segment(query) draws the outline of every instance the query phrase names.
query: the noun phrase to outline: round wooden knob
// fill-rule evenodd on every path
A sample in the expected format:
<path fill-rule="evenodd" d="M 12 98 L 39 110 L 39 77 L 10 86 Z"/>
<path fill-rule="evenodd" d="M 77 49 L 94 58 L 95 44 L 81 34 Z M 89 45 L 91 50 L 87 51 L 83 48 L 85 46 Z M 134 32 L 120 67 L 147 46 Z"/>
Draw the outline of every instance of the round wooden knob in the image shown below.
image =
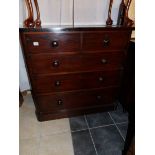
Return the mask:
<path fill-rule="evenodd" d="M 58 62 L 60 61 L 56 60 L 53 62 L 53 66 L 56 67 L 58 67 L 60 63 Z"/>
<path fill-rule="evenodd" d="M 57 87 L 61 85 L 61 82 L 60 81 L 56 81 L 55 83 L 55 87 L 56 85 Z"/>
<path fill-rule="evenodd" d="M 103 77 L 100 77 L 98 78 L 101 83 L 104 79 L 103 78 Z"/>
<path fill-rule="evenodd" d="M 97 97 L 98 101 L 99 100 L 102 98 L 99 94 Z"/>
<path fill-rule="evenodd" d="M 103 58 L 102 60 L 101 58 L 101 62 L 104 64 L 108 63 L 107 62 L 107 60 Z"/>
<path fill-rule="evenodd" d="M 59 46 L 59 42 L 57 41 L 52 41 L 52 47 L 58 47 Z"/>

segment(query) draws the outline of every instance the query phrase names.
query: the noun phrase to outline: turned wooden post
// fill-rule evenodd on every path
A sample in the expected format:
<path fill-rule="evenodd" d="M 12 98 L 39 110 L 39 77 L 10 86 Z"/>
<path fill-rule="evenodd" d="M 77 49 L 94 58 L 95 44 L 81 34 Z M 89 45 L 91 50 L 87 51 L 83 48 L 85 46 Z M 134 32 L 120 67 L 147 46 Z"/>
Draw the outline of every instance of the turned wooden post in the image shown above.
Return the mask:
<path fill-rule="evenodd" d="M 28 17 L 24 22 L 24 27 L 34 27 L 35 25 L 33 17 L 33 9 L 31 0 L 25 0 L 28 12 Z"/>
<path fill-rule="evenodd" d="M 132 0 L 128 0 L 127 2 L 125 15 L 124 20 L 124 25 L 127 26 L 131 26 L 135 23 L 128 17 L 129 8 Z"/>
<path fill-rule="evenodd" d="M 106 25 L 112 25 L 113 24 L 113 20 L 111 18 L 111 13 L 113 2 L 113 0 L 110 0 L 108 13 L 108 17 L 106 23 Z"/>
<path fill-rule="evenodd" d="M 40 13 L 39 8 L 38 1 L 36 0 L 34 0 L 35 5 L 37 14 L 37 19 L 35 21 L 35 26 L 37 27 L 41 27 Z"/>

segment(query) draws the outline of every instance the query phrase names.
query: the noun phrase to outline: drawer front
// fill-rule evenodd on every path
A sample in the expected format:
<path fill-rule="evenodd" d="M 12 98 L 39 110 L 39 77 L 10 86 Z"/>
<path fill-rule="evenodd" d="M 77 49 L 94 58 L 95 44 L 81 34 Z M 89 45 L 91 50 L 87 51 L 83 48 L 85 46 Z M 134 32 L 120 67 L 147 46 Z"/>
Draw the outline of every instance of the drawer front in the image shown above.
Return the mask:
<path fill-rule="evenodd" d="M 36 97 L 36 102 L 38 105 L 40 113 L 41 112 L 49 112 L 57 110 L 66 109 L 73 109 L 90 107 L 101 106 L 104 104 L 111 104 L 115 101 L 116 95 L 116 93 L 118 89 L 118 87 L 110 87 L 112 88 L 108 88 L 100 90 L 86 91 L 75 92 L 65 93 L 59 93 L 48 95 L 41 95 Z"/>
<path fill-rule="evenodd" d="M 113 71 L 94 72 L 83 73 L 73 74 L 57 75 L 51 76 L 34 76 L 32 81 L 33 89 L 36 93 L 47 93 L 54 92 L 67 91 L 83 89 L 100 88 L 110 86 L 118 86 L 120 83 L 121 71 L 117 70 Z"/>
<path fill-rule="evenodd" d="M 118 31 L 110 32 L 106 31 L 108 32 L 100 32 L 96 33 L 98 32 L 92 33 L 84 33 L 83 36 L 83 50 L 88 51 L 92 51 L 97 50 L 95 51 L 103 50 L 101 51 L 108 50 L 120 50 L 125 49 L 128 43 L 129 32 L 123 31 Z"/>
<path fill-rule="evenodd" d="M 39 33 L 40 34 L 35 33 L 37 34 L 25 34 L 25 43 L 27 47 L 27 52 L 36 53 L 54 52 L 69 52 L 76 51 L 80 50 L 80 33 L 41 33 L 43 34 Z"/>
<path fill-rule="evenodd" d="M 29 58 L 29 65 L 32 73 L 35 74 L 43 74 L 54 73 L 67 72 L 86 71 L 96 70 L 109 69 L 117 69 L 121 67 L 122 66 L 122 62 L 124 57 L 124 53 L 122 52 L 108 52 L 106 53 L 100 53 L 92 54 L 94 53 L 85 54 L 69 55 L 47 54 L 31 55 Z"/>

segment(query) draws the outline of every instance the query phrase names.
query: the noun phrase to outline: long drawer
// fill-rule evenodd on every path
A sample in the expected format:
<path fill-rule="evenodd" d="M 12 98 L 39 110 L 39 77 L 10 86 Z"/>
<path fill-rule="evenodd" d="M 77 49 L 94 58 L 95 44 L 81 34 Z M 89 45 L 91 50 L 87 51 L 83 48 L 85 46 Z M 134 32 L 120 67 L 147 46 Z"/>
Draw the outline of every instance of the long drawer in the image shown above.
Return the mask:
<path fill-rule="evenodd" d="M 103 32 L 93 32 L 87 33 L 86 31 L 83 35 L 83 44 L 82 49 L 86 51 L 94 51 L 102 50 L 100 51 L 109 50 L 120 50 L 125 49 L 128 44 L 128 38 L 130 33 L 126 31 L 107 31 Z"/>
<path fill-rule="evenodd" d="M 35 34 L 27 33 L 29 34 L 25 34 L 25 44 L 28 50 L 25 52 L 32 53 L 39 53 L 56 52 L 66 52 L 79 51 L 81 47 L 80 37 L 80 33 L 38 33 L 40 34 L 36 33 Z"/>
<path fill-rule="evenodd" d="M 28 59 L 30 69 L 32 74 L 51 74 L 64 72 L 87 71 L 93 70 L 114 69 L 120 69 L 121 66 L 124 58 L 124 54 L 121 50 L 120 52 L 115 52 L 97 53 L 77 54 L 72 55 L 54 54 L 38 54 L 30 55 L 30 57 Z"/>
<path fill-rule="evenodd" d="M 115 71 L 105 71 L 89 72 L 72 74 L 56 75 L 50 76 L 52 75 L 46 76 L 41 76 L 39 75 L 33 76 L 32 84 L 33 86 L 33 90 L 37 93 L 45 93 L 56 92 L 67 91 L 83 89 L 100 88 L 108 86 L 118 86 L 120 83 L 121 77 L 120 79 L 121 75 L 122 72 L 118 70 L 113 70 Z"/>
<path fill-rule="evenodd" d="M 108 104 L 112 104 L 115 100 L 116 96 L 116 92 L 118 91 L 118 87 L 108 87 L 110 88 L 106 88 L 97 90 L 93 90 L 76 92 L 60 93 L 45 95 L 39 95 L 35 97 L 36 102 L 38 106 L 40 112 L 44 112 L 46 113 L 51 112 L 57 110 L 66 109 L 70 109 L 85 108 L 99 106 Z"/>

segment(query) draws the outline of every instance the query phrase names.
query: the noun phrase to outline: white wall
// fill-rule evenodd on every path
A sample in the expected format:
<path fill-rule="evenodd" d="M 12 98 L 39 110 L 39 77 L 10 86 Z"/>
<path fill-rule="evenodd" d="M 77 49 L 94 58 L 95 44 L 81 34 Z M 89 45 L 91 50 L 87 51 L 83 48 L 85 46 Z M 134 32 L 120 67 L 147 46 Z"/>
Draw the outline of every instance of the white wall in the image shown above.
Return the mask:
<path fill-rule="evenodd" d="M 19 78 L 20 90 L 22 91 L 31 89 L 30 88 L 29 81 L 28 80 L 27 73 L 25 67 L 25 65 L 22 53 L 21 48 L 21 46 L 19 46 Z"/>
<path fill-rule="evenodd" d="M 111 0 L 74 0 L 74 17 L 75 25 L 105 25 L 105 24 L 107 17 L 109 2 Z M 73 0 L 38 0 L 39 6 L 40 8 L 42 25 L 72 25 L 72 18 L 73 4 Z M 21 92 L 25 90 L 30 89 L 23 59 L 22 55 L 21 48 L 19 50 L 20 54 L 19 63 L 20 67 L 19 73 L 20 77 L 20 86 Z M 25 1 L 23 0 L 19 0 L 19 22 L 20 28 L 23 24 L 23 22 L 27 15 L 26 7 L 25 5 Z M 118 11 L 121 0 L 114 0 L 114 2 L 112 10 L 112 18 L 115 25 L 117 21 Z M 34 16 L 35 16 L 36 19 L 36 13 Z M 35 13 L 35 8 L 34 11 Z"/>
<path fill-rule="evenodd" d="M 29 82 L 28 80 L 27 73 L 25 68 L 25 64 L 23 58 L 22 49 L 21 51 L 21 47 L 19 44 L 19 80 L 20 90 L 22 91 L 31 89 L 30 88 Z M 26 18 L 26 10 L 24 0 L 19 0 L 19 26 L 21 27 L 23 24 L 24 19 Z"/>
<path fill-rule="evenodd" d="M 74 14 L 75 24 L 78 25 L 91 25 L 95 24 L 96 25 L 100 24 L 104 25 L 107 18 L 108 9 L 109 3 L 110 0 L 74 0 Z M 41 14 L 42 25 L 72 25 L 72 18 L 73 4 L 73 0 L 38 0 L 39 5 Z M 116 24 L 118 13 L 118 11 L 121 0 L 114 0 L 113 4 L 112 13 L 112 19 L 114 20 L 114 24 Z M 24 0 L 19 0 L 20 10 L 19 9 L 20 19 L 20 24 L 22 24 L 24 19 L 25 19 L 27 11 L 25 11 L 26 6 L 23 4 L 25 4 Z M 36 18 L 35 8 L 33 3 L 34 13 Z"/>

